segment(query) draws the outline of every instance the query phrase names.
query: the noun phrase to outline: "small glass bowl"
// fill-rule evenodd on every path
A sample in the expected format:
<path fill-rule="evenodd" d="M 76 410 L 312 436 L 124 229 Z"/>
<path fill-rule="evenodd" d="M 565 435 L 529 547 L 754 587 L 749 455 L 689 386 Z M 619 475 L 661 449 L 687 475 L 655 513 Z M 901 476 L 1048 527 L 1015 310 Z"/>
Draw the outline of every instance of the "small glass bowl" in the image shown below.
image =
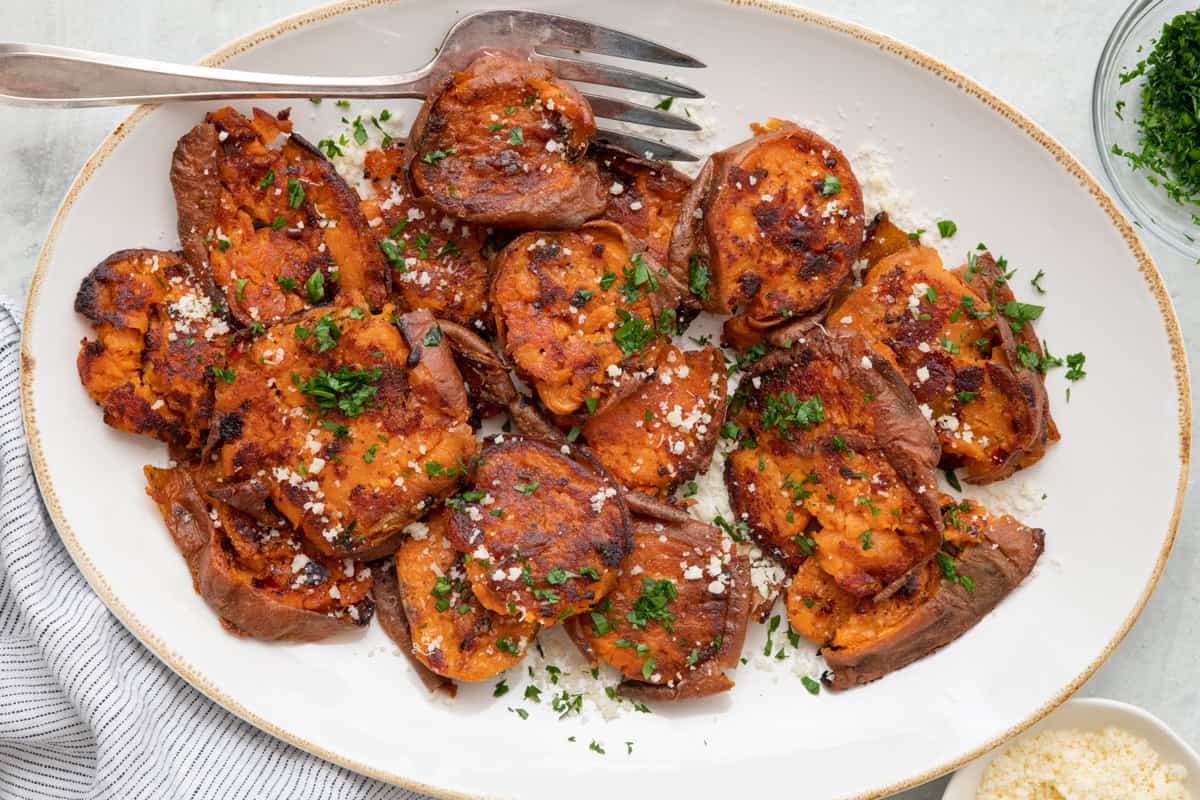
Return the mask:
<path fill-rule="evenodd" d="M 1200 206 L 1187 203 L 1181 205 L 1172 200 L 1163 189 L 1150 183 L 1145 170 L 1135 172 L 1125 158 L 1112 153 L 1114 142 L 1124 150 L 1136 150 L 1138 142 L 1136 120 L 1140 117 L 1142 80 L 1136 79 L 1123 86 L 1118 76 L 1148 57 L 1165 24 L 1179 14 L 1194 11 L 1200 6 L 1200 0 L 1135 0 L 1124 13 L 1109 36 L 1095 74 L 1092 97 L 1093 131 L 1102 165 L 1118 196 L 1140 227 L 1149 230 L 1180 252 L 1200 261 L 1200 226 L 1193 221 L 1193 214 L 1200 218 Z M 1117 114 L 1117 103 L 1124 100 L 1120 118 Z"/>

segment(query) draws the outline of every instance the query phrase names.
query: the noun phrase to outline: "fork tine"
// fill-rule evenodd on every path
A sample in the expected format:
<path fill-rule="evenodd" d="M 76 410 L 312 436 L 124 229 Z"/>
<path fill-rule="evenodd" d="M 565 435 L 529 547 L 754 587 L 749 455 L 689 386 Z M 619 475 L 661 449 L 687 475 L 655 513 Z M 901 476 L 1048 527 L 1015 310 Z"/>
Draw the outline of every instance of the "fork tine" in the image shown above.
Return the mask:
<path fill-rule="evenodd" d="M 514 12 L 509 11 L 492 13 L 521 15 L 520 28 L 523 32 L 537 31 L 538 44 L 545 47 L 575 50 L 687 68 L 704 68 L 705 64 L 689 55 L 641 37 L 584 21 L 553 14 L 526 11 Z"/>
<path fill-rule="evenodd" d="M 595 136 L 596 140 L 620 147 L 640 157 L 646 157 L 650 159 L 689 162 L 695 162 L 700 160 L 698 156 L 688 151 L 662 142 L 646 139 L 633 135 L 606 129 L 600 129 Z"/>
<path fill-rule="evenodd" d="M 682 131 L 699 131 L 702 127 L 686 118 L 657 109 L 625 101 L 617 98 L 594 95 L 584 93 L 584 97 L 588 101 L 595 116 L 635 124 L 640 124 Z"/>
<path fill-rule="evenodd" d="M 643 73 L 612 65 L 543 55 L 539 54 L 539 59 L 555 71 L 560 78 L 588 83 L 615 87 L 654 94 L 688 98 L 704 98 L 703 94 L 693 88 L 665 79 L 657 78 Z"/>

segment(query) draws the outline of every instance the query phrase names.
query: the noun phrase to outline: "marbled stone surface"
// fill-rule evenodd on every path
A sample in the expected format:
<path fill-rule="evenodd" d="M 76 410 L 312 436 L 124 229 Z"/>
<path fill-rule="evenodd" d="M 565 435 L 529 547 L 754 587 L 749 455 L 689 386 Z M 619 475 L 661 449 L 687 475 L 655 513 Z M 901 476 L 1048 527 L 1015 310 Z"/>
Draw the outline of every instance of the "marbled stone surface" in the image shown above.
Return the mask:
<path fill-rule="evenodd" d="M 1093 73 L 1107 35 L 1127 4 L 1120 0 L 810 0 L 809 7 L 858 22 L 915 45 L 972 76 L 1033 118 L 1099 175 L 1100 170 L 1091 135 L 1089 108 Z M 232 38 L 310 6 L 309 0 L 6 0 L 0 4 L 0 37 L 191 62 Z M 1200 537 L 1200 508 L 1195 494 L 1190 495 L 1172 556 L 1148 607 L 1123 643 L 1080 693 L 1137 703 L 1162 718 L 1194 745 L 1200 745 Z M 118 109 L 40 110 L 0 107 L 0 294 L 24 296 L 39 248 L 58 204 L 80 166 L 127 111 Z M 1170 290 L 1192 353 L 1200 336 L 1200 267 L 1149 237 L 1146 241 Z M 897 796 L 906 800 L 930 800 L 941 796 L 944 779 Z"/>

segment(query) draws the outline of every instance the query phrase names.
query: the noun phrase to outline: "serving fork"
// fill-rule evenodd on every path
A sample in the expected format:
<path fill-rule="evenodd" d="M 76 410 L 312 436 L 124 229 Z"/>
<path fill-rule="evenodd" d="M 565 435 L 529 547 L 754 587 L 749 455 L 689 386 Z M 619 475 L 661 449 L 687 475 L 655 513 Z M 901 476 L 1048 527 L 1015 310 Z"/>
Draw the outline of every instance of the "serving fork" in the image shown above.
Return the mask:
<path fill-rule="evenodd" d="M 686 85 L 613 64 L 577 57 L 582 53 L 635 60 L 674 67 L 701 68 L 706 65 L 687 54 L 632 34 L 559 15 L 521 10 L 497 10 L 469 14 L 452 25 L 433 59 L 416 70 L 390 75 L 359 77 L 336 77 L 275 74 L 175 64 L 45 45 L 0 42 L 0 102 L 32 106 L 83 107 L 200 100 L 266 98 L 424 98 L 448 72 L 464 68 L 483 49 L 522 51 L 569 81 L 679 98 L 701 98 L 704 94 Z M 632 124 L 684 131 L 701 130 L 691 119 L 617 97 L 584 92 L 596 117 Z M 657 160 L 696 161 L 696 156 L 678 147 L 622 131 L 601 128 L 597 138 Z"/>

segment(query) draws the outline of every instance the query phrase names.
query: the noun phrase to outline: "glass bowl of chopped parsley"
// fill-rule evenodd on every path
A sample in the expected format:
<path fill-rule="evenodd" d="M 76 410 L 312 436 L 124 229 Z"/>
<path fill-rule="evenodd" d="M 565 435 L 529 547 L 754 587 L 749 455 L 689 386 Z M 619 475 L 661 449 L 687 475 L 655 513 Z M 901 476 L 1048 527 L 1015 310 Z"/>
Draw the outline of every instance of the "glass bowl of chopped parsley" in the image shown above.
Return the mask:
<path fill-rule="evenodd" d="M 1105 172 L 1138 228 L 1148 229 L 1181 252 L 1200 262 L 1200 0 L 1136 0 L 1125 12 L 1110 35 L 1097 68 L 1092 97 L 1093 130 Z"/>

